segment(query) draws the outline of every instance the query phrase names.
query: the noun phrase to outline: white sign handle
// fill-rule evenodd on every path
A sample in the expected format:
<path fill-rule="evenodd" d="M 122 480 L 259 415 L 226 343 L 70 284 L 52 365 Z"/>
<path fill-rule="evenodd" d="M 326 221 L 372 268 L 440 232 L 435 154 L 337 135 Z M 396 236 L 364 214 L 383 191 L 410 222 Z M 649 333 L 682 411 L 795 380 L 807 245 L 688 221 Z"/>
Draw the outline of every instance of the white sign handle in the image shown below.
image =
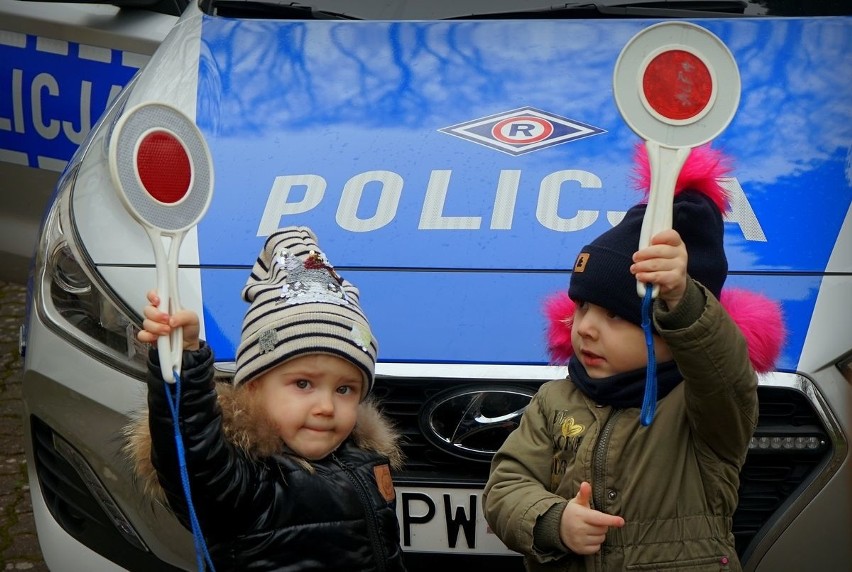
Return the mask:
<path fill-rule="evenodd" d="M 172 316 L 181 309 L 179 301 L 179 290 L 177 281 L 178 271 L 178 257 L 184 233 L 178 232 L 168 237 L 169 243 L 168 257 L 165 253 L 163 241 L 164 236 L 160 231 L 145 225 L 146 232 L 151 242 L 154 253 L 157 277 L 157 290 L 160 301 L 157 309 Z M 165 382 L 173 383 L 175 373 L 180 374 L 182 362 L 183 342 L 183 327 L 172 329 L 170 336 L 160 336 L 157 341 L 161 372 Z"/>
<path fill-rule="evenodd" d="M 646 140 L 645 145 L 649 161 L 651 177 L 649 198 L 641 228 L 638 249 L 644 248 L 650 245 L 652 237 L 664 230 L 672 228 L 673 202 L 677 178 L 683 165 L 692 149 L 687 147 L 676 148 L 664 146 L 653 140 Z M 637 280 L 637 292 L 641 298 L 645 296 L 645 284 Z M 653 285 L 652 296 L 656 298 L 659 292 L 659 285 Z"/>

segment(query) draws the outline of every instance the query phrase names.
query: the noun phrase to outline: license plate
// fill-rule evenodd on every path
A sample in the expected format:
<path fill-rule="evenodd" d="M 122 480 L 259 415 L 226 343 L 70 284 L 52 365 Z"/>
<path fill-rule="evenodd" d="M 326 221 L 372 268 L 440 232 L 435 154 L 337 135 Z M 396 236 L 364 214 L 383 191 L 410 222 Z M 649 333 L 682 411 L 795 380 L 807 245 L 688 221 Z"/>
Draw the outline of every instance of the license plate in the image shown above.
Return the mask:
<path fill-rule="evenodd" d="M 482 510 L 482 489 L 412 487 L 396 486 L 397 505 L 396 509 L 399 522 L 403 549 L 412 552 L 429 552 L 501 555 L 518 555 L 503 544 L 486 523 Z"/>

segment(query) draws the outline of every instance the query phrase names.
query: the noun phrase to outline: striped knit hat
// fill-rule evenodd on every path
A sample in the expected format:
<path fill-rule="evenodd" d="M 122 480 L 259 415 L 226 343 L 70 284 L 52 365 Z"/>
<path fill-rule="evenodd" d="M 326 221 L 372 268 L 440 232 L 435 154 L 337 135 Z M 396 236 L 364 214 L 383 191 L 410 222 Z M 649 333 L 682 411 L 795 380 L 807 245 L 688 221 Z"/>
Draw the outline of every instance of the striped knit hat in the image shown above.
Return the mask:
<path fill-rule="evenodd" d="M 308 227 L 287 227 L 278 230 L 268 237 L 242 292 L 243 299 L 251 304 L 245 315 L 236 361 L 235 385 L 249 381 L 288 360 L 305 355 L 319 353 L 341 357 L 358 367 L 363 373 L 365 382 L 362 398 L 372 389 L 378 345 L 372 335 L 368 321 L 359 304 L 359 292 L 356 287 L 339 276 L 318 246 L 316 237 Z"/>

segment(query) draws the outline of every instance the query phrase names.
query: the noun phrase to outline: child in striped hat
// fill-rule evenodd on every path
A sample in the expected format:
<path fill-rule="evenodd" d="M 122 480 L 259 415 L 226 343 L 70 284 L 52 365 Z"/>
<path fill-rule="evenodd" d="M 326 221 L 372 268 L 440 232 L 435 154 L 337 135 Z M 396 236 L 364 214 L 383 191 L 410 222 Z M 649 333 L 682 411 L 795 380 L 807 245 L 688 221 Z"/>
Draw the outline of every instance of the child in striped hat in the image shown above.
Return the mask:
<path fill-rule="evenodd" d="M 233 384 L 214 383 L 212 350 L 198 336 L 198 315 L 184 310 L 170 316 L 159 310 L 156 292 L 149 293 L 140 341 L 150 343 L 182 326 L 184 343 L 180 396 L 180 425 L 192 503 L 186 502 L 167 391 L 173 391 L 162 381 L 157 351 L 151 350 L 149 364 L 148 415 L 132 424 L 128 448 L 138 473 L 154 494 L 162 498 L 187 528 L 193 527 L 193 509 L 217 570 L 404 570 L 390 469 L 402 465 L 397 433 L 368 397 L 373 384 L 377 348 L 355 286 L 339 276 L 317 244 L 316 236 L 307 227 L 287 227 L 274 232 L 266 241 L 242 293 L 249 306 L 244 319 Z"/>

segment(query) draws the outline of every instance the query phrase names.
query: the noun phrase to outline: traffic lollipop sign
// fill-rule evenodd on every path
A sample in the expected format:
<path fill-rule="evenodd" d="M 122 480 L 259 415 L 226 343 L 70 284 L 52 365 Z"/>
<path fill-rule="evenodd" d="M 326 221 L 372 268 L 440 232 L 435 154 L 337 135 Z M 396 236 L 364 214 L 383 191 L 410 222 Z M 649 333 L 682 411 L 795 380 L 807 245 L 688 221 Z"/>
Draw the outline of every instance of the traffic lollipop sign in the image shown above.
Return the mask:
<path fill-rule="evenodd" d="M 625 45 L 616 63 L 613 78 L 613 89 L 617 107 L 630 128 L 645 141 L 651 177 L 648 201 L 641 228 L 638 249 L 646 248 L 655 234 L 672 227 L 674 193 L 679 173 L 692 149 L 713 139 L 727 127 L 737 108 L 740 96 L 740 78 L 735 59 L 721 40 L 707 30 L 694 24 L 677 21 L 653 25 L 639 32 Z M 653 420 L 657 395 L 656 364 L 650 314 L 652 299 L 660 293 L 657 284 L 650 291 L 637 279 L 637 292 L 642 299 L 642 325 L 648 354 L 645 393 L 640 413 L 640 423 L 647 427 Z"/>
<path fill-rule="evenodd" d="M 653 25 L 636 34 L 624 47 L 616 63 L 613 78 L 613 88 L 616 104 L 627 125 L 645 141 L 651 174 L 649 198 L 640 234 L 639 248 L 645 248 L 656 233 L 672 227 L 672 209 L 675 186 L 681 169 L 692 148 L 702 145 L 719 135 L 731 121 L 739 104 L 741 83 L 737 65 L 731 53 L 721 40 L 702 26 L 678 21 Z M 637 292 L 641 297 L 645 294 L 645 285 L 637 281 Z M 654 286 L 653 296 L 658 295 L 658 287 Z"/>
<path fill-rule="evenodd" d="M 109 143 L 110 172 L 119 197 L 127 211 L 146 230 L 154 250 L 160 310 L 173 314 L 180 309 L 177 275 L 180 246 L 187 230 L 197 224 L 206 211 L 212 198 L 213 180 L 212 160 L 204 139 L 194 122 L 176 108 L 160 103 L 145 103 L 130 109 L 117 122 Z M 161 336 L 158 341 L 162 376 L 166 382 L 173 383 L 175 376 L 179 375 L 183 348 L 182 330 L 177 327 L 169 337 Z"/>

